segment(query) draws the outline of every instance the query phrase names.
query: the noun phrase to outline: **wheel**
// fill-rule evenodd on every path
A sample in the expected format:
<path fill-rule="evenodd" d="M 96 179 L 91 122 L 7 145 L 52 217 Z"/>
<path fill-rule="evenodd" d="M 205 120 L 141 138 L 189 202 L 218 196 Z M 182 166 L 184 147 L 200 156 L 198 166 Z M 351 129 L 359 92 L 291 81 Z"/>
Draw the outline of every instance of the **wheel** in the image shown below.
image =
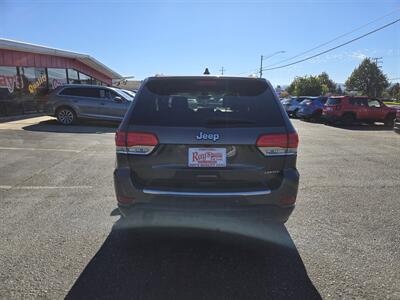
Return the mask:
<path fill-rule="evenodd" d="M 384 121 L 384 125 L 388 127 L 392 127 L 394 126 L 394 122 L 395 116 L 390 114 L 390 115 L 387 116 Z"/>
<path fill-rule="evenodd" d="M 297 115 L 298 109 L 295 109 L 292 114 L 293 117 L 297 118 Z"/>
<path fill-rule="evenodd" d="M 343 115 L 341 119 L 341 122 L 345 125 L 350 125 L 354 123 L 355 119 L 354 115 L 352 114 L 346 113 L 348 114 Z"/>
<path fill-rule="evenodd" d="M 312 120 L 316 122 L 320 122 L 321 121 L 322 113 L 321 111 L 317 111 L 313 113 L 311 117 L 311 121 Z"/>
<path fill-rule="evenodd" d="M 64 125 L 69 125 L 73 124 L 76 120 L 76 116 L 75 112 L 72 109 L 65 107 L 58 109 L 56 115 L 58 122 Z"/>

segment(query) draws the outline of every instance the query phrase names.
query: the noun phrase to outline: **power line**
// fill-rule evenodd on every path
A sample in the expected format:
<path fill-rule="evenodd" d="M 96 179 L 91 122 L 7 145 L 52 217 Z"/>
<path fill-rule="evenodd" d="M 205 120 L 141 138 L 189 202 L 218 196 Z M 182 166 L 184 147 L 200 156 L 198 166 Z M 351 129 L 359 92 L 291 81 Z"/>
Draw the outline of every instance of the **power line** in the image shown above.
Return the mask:
<path fill-rule="evenodd" d="M 308 57 L 288 64 L 271 68 L 264 68 L 263 71 L 278 69 L 286 67 L 306 61 L 324 54 L 349 44 L 362 38 L 372 34 L 383 29 L 392 25 L 400 21 L 400 19 L 396 19 L 396 20 L 382 26 L 372 31 L 366 33 L 362 35 L 351 40 L 329 49 L 324 51 Z"/>
<path fill-rule="evenodd" d="M 368 26 L 369 25 L 378 21 L 382 19 L 399 11 L 400 9 L 400 8 L 397 9 L 389 13 L 379 17 L 376 19 L 360 26 L 346 33 L 340 35 L 330 40 L 319 45 L 294 56 L 280 61 L 267 66 L 265 67 L 269 67 L 281 64 L 282 63 L 296 58 L 308 53 L 312 51 L 320 48 L 337 40 L 341 38 L 357 31 Z"/>
<path fill-rule="evenodd" d="M 224 75 L 224 71 L 226 71 L 226 69 L 222 66 L 220 70 L 219 70 L 221 73 L 221 75 Z"/>

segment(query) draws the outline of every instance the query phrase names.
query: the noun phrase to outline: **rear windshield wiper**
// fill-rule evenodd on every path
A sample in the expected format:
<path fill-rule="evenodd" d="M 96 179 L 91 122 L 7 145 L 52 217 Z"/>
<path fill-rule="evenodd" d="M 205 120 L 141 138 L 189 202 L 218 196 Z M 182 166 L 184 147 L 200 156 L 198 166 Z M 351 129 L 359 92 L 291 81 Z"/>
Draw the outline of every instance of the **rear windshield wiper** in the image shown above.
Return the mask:
<path fill-rule="evenodd" d="M 242 125 L 240 124 L 246 125 L 257 124 L 253 121 L 246 120 L 240 119 L 225 119 L 221 118 L 219 119 L 215 118 L 217 119 L 210 119 L 206 121 L 206 124 L 209 125 L 217 125 L 221 124 L 232 125 Z"/>

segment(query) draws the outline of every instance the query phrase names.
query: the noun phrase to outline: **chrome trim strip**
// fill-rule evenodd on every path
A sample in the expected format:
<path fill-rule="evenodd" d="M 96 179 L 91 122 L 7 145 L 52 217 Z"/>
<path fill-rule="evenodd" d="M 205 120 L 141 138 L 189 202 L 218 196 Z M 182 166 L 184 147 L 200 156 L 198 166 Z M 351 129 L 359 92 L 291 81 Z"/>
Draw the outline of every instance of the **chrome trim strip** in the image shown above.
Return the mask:
<path fill-rule="evenodd" d="M 234 192 L 187 192 L 173 191 L 163 190 L 147 189 L 143 189 L 143 193 L 148 194 L 156 195 L 177 196 L 211 196 L 216 197 L 221 196 L 225 197 L 226 196 L 253 196 L 266 195 L 271 193 L 271 190 L 246 191 Z"/>

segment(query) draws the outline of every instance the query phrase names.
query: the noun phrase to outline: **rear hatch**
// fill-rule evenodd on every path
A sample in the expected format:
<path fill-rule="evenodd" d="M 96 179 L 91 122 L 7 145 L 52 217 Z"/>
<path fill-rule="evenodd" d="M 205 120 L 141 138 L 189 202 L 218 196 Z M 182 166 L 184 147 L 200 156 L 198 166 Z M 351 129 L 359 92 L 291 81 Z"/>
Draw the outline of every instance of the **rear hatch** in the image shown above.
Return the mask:
<path fill-rule="evenodd" d="M 330 98 L 328 98 L 328 99 L 324 106 L 323 111 L 326 112 L 331 112 L 336 110 L 340 110 L 341 108 L 341 106 L 342 98 L 338 98 L 332 97 Z"/>
<path fill-rule="evenodd" d="M 135 104 L 124 132 L 119 133 L 125 135 L 127 159 L 130 166 L 133 181 L 138 188 L 146 188 L 195 191 L 207 189 L 211 191 L 222 191 L 249 190 L 279 187 L 282 177 L 282 171 L 285 167 L 286 157 L 295 155 L 297 147 L 297 133 L 287 131 L 284 118 L 276 98 L 265 81 L 256 79 L 208 78 L 196 77 L 194 78 L 162 78 L 149 80 L 137 94 Z"/>

